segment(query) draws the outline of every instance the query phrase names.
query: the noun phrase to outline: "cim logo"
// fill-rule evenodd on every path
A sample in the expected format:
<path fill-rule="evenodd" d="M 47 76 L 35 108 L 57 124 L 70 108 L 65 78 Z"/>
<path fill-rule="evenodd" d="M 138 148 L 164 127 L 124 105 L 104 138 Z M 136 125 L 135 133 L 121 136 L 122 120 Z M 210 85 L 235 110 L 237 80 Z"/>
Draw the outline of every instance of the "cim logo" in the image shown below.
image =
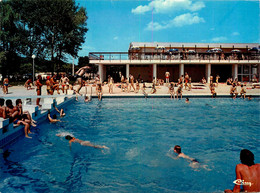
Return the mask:
<path fill-rule="evenodd" d="M 249 185 L 251 188 L 252 183 L 250 182 L 245 182 L 244 180 L 238 179 L 232 182 L 237 185 Z"/>

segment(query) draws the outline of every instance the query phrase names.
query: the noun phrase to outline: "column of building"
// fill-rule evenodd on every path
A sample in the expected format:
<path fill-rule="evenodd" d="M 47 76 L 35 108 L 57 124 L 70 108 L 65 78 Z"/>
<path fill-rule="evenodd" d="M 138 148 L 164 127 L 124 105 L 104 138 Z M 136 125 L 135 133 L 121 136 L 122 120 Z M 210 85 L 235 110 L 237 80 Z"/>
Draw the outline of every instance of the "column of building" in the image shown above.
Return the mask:
<path fill-rule="evenodd" d="M 180 78 L 183 74 L 184 77 L 184 64 L 179 64 L 179 76 Z"/>
<path fill-rule="evenodd" d="M 126 77 L 128 80 L 130 72 L 129 70 L 130 66 L 129 64 L 126 64 Z"/>
<path fill-rule="evenodd" d="M 103 64 L 99 64 L 98 68 L 99 78 L 100 76 L 100 81 L 103 82 L 104 80 L 104 73 L 102 72 L 104 72 L 103 68 L 104 68 Z"/>
<path fill-rule="evenodd" d="M 207 83 L 210 83 L 211 67 L 211 64 L 206 64 L 206 77 Z"/>
<path fill-rule="evenodd" d="M 153 79 L 157 80 L 157 64 L 153 64 Z"/>
<path fill-rule="evenodd" d="M 232 73 L 233 79 L 234 81 L 237 77 L 238 79 L 238 64 L 233 64 L 232 67 Z"/>

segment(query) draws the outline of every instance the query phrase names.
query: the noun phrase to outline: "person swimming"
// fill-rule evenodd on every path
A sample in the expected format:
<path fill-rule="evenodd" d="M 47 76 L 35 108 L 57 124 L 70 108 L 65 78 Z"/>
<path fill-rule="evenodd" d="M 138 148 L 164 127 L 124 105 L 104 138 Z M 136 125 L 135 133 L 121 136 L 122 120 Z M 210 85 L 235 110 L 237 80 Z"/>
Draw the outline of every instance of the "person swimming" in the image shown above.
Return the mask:
<path fill-rule="evenodd" d="M 99 145 L 95 145 L 91 143 L 89 142 L 91 141 L 84 141 L 76 138 L 70 135 L 66 135 L 65 138 L 67 140 L 69 140 L 70 147 L 72 143 L 78 143 L 83 146 L 87 146 L 92 147 L 98 149 L 110 149 L 104 145 L 103 146 Z M 61 137 L 63 136 L 60 134 L 55 135 Z"/>
<path fill-rule="evenodd" d="M 57 116 L 55 113 L 52 117 L 49 110 L 48 112 L 48 115 L 47 116 L 50 123 L 62 122 L 59 120 L 58 118 L 57 120 Z"/>
<path fill-rule="evenodd" d="M 179 145 L 175 145 L 175 147 L 170 149 L 173 149 L 174 153 L 178 155 L 175 157 L 172 155 L 170 154 L 166 154 L 173 159 L 176 159 L 183 158 L 190 162 L 189 166 L 195 169 L 196 171 L 199 168 L 203 168 L 209 171 L 212 170 L 208 168 L 208 165 L 200 164 L 200 163 L 197 159 L 190 157 L 185 154 L 181 152 L 181 147 Z"/>

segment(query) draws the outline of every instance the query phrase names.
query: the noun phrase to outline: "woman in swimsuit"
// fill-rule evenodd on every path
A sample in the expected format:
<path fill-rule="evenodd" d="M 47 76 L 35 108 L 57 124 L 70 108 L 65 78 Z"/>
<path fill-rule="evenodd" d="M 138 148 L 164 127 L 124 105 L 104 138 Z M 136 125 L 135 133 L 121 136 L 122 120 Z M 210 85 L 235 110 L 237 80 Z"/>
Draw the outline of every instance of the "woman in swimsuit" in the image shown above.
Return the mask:
<path fill-rule="evenodd" d="M 9 82 L 8 78 L 5 78 L 3 82 L 3 92 L 4 94 L 8 94 L 8 88 Z"/>

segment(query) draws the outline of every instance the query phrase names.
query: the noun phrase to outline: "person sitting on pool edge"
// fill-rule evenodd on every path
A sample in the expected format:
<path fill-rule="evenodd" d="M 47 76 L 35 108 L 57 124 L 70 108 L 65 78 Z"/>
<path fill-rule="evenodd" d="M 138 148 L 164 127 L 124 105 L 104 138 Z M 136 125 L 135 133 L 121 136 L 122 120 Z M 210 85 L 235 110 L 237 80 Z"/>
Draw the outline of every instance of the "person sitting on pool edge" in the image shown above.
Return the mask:
<path fill-rule="evenodd" d="M 70 147 L 72 142 L 74 143 L 78 143 L 83 146 L 87 146 L 92 147 L 98 149 L 109 149 L 109 148 L 103 145 L 104 146 L 96 145 L 93 144 L 89 142 L 91 141 L 84 141 L 76 138 L 70 135 L 66 135 L 68 136 L 65 136 L 65 139 L 69 140 Z M 57 134 L 56 136 L 60 136 L 62 135 Z"/>
<path fill-rule="evenodd" d="M 47 116 L 50 123 L 62 122 L 59 120 L 58 118 L 57 120 L 57 116 L 55 113 L 52 117 L 50 114 L 50 111 L 48 111 L 48 115 Z"/>
<path fill-rule="evenodd" d="M 248 192 L 260 192 L 260 164 L 255 164 L 254 161 L 254 155 L 250 150 L 245 149 L 241 150 L 240 155 L 241 164 L 237 164 L 236 167 L 236 180 L 232 183 L 235 183 L 233 190 L 227 189 L 223 192 L 239 192 L 243 191 Z M 241 190 L 241 185 L 243 186 L 243 190 Z"/>

